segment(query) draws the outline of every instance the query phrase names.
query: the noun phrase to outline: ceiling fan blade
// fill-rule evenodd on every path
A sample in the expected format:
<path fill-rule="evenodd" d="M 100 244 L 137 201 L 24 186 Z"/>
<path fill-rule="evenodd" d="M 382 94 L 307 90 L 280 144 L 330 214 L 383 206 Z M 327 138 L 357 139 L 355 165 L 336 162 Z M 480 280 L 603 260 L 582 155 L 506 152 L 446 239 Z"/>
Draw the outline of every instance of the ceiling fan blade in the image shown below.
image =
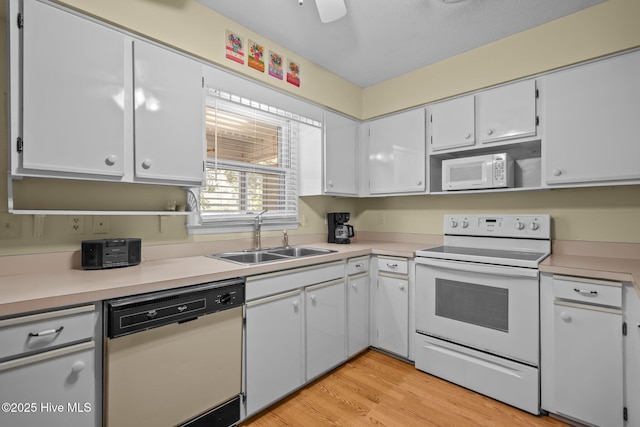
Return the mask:
<path fill-rule="evenodd" d="M 344 0 L 315 0 L 319 14 L 321 22 L 326 23 L 332 22 L 345 16 L 347 12 Z"/>

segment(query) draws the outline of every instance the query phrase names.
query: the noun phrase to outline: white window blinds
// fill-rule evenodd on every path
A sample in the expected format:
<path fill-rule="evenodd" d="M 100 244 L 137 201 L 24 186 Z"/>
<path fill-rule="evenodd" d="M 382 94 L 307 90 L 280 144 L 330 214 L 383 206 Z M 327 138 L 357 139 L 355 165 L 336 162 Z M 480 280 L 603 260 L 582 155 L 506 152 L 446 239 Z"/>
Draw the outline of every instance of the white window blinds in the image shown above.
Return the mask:
<path fill-rule="evenodd" d="M 198 207 L 201 226 L 206 225 L 217 228 L 221 232 L 247 229 L 252 226 L 255 215 L 266 210 L 262 217 L 266 227 L 291 228 L 296 227 L 298 222 L 298 144 L 299 120 L 309 124 L 307 119 L 261 104 L 215 91 L 210 89 L 206 104 L 207 167 L 206 184 L 198 190 Z M 319 127 L 320 123 L 312 122 Z"/>

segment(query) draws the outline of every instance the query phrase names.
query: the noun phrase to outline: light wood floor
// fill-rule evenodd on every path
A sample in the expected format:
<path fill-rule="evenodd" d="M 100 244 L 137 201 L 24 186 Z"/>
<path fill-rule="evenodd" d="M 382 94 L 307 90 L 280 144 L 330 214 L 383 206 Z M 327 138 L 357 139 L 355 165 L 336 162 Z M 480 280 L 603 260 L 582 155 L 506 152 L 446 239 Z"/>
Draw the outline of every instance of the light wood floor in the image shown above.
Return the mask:
<path fill-rule="evenodd" d="M 511 427 L 526 426 L 567 426 L 559 421 L 545 416 L 537 417 L 417 370 L 412 365 L 376 351 L 370 350 L 309 385 L 275 406 L 239 425 L 244 427 L 297 426 L 387 426 L 391 427 L 410 426 L 507 426 Z"/>

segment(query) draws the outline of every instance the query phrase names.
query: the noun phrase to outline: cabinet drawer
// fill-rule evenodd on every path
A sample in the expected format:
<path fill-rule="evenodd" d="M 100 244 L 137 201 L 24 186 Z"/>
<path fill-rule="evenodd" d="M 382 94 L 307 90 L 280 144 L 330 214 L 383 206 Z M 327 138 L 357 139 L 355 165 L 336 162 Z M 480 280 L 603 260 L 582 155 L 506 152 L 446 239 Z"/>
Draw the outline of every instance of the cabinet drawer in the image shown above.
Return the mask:
<path fill-rule="evenodd" d="M 345 265 L 343 261 L 329 263 L 283 271 L 256 276 L 247 277 L 245 293 L 247 301 L 272 295 L 344 277 Z"/>
<path fill-rule="evenodd" d="M 553 275 L 553 293 L 556 298 L 561 299 L 617 307 L 621 307 L 622 301 L 622 287 L 620 282 L 608 281 L 566 276 Z"/>
<path fill-rule="evenodd" d="M 378 272 L 386 272 L 407 275 L 408 273 L 408 261 L 406 258 L 386 257 L 378 257 Z"/>
<path fill-rule="evenodd" d="M 369 255 L 365 257 L 361 257 L 349 259 L 347 265 L 347 275 L 353 275 L 369 271 L 370 261 Z"/>
<path fill-rule="evenodd" d="M 94 335 L 96 320 L 95 305 L 79 307 L 19 317 L 0 321 L 0 340 L 3 344 L 0 348 L 0 360 L 11 358 L 21 354 L 34 352 L 75 342 L 91 339 Z"/>

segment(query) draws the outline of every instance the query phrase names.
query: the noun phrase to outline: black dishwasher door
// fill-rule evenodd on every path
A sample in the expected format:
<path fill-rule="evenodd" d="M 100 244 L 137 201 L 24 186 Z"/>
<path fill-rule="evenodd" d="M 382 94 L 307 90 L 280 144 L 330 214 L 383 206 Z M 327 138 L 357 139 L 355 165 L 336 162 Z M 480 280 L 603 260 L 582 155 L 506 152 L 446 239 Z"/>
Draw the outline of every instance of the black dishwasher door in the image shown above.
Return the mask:
<path fill-rule="evenodd" d="M 212 313 L 243 305 L 245 301 L 245 295 L 244 291 L 245 281 L 243 278 L 202 284 L 174 290 L 157 292 L 119 299 L 104 301 L 108 318 L 108 330 L 107 335 L 110 339 L 154 328 L 173 323 L 181 323 L 196 319 L 201 316 Z"/>

